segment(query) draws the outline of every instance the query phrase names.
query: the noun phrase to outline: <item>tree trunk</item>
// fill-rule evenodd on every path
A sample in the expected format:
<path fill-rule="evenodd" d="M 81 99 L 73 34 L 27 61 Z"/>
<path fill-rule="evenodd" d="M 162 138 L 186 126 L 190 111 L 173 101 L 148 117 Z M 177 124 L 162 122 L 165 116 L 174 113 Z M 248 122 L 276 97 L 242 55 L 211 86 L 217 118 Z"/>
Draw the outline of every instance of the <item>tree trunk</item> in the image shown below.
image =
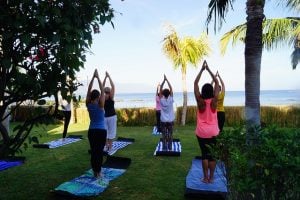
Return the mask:
<path fill-rule="evenodd" d="M 187 108 L 187 91 L 186 76 L 186 72 L 182 71 L 182 75 L 183 91 L 183 106 L 181 118 L 181 125 L 185 125 L 186 120 Z"/>
<path fill-rule="evenodd" d="M 258 132 L 260 125 L 260 72 L 261 68 L 262 46 L 262 24 L 264 17 L 264 0 L 247 0 L 246 6 L 247 20 L 247 28 L 245 42 L 245 109 L 246 131 L 246 142 L 250 147 L 258 143 Z M 256 187 L 253 192 L 254 194 L 254 199 L 262 199 L 261 189 Z"/>
<path fill-rule="evenodd" d="M 245 113 L 246 125 L 247 131 L 250 131 L 253 127 L 260 126 L 260 71 L 261 67 L 262 47 L 262 24 L 264 17 L 264 1 L 248 0 L 246 4 L 247 6 L 247 28 L 245 42 Z"/>
<path fill-rule="evenodd" d="M 8 153 L 8 148 L 10 143 L 10 139 L 8 135 L 8 133 L 5 127 L 1 122 L 0 125 L 0 135 L 2 136 L 3 142 L 0 146 L 0 158 L 4 158 Z"/>

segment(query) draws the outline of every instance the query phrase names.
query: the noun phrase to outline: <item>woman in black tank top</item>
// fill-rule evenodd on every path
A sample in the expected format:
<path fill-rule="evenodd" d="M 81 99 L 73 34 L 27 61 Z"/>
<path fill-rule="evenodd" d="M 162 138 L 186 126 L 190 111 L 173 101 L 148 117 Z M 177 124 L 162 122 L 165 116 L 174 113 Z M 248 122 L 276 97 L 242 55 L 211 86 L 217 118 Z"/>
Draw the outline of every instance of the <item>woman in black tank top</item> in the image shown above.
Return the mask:
<path fill-rule="evenodd" d="M 105 103 L 104 107 L 105 111 L 105 123 L 107 131 L 107 140 L 106 145 L 107 151 L 111 150 L 112 148 L 112 143 L 116 136 L 117 122 L 117 117 L 114 104 L 115 104 L 114 97 L 115 91 L 115 87 L 113 81 L 107 71 L 103 82 L 105 95 Z M 105 86 L 107 78 L 109 81 L 110 87 Z"/>

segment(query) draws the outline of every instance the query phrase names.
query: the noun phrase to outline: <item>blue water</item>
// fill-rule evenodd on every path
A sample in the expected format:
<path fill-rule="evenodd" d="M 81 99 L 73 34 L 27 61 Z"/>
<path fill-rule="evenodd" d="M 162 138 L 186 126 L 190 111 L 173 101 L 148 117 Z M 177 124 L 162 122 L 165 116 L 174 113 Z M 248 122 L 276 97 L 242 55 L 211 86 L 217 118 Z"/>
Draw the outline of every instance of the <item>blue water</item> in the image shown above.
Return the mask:
<path fill-rule="evenodd" d="M 300 105 L 300 90 L 265 90 L 260 92 L 260 100 L 261 106 L 282 105 Z M 133 108 L 146 107 L 155 108 L 155 93 L 124 93 L 122 94 L 115 94 L 115 102 L 116 100 L 115 107 L 118 108 Z M 245 96 L 244 91 L 227 91 L 224 102 L 224 106 L 244 106 L 245 102 Z M 182 106 L 183 98 L 182 93 L 178 92 L 174 94 L 174 107 Z M 196 105 L 196 101 L 192 92 L 188 92 L 188 105 Z"/>

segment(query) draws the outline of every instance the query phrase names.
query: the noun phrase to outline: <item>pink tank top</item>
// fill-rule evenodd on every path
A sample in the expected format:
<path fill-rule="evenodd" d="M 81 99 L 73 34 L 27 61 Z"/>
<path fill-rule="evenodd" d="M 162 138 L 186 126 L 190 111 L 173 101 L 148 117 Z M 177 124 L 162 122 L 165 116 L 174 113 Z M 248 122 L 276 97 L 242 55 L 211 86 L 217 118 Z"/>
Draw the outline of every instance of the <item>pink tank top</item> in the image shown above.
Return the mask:
<path fill-rule="evenodd" d="M 217 136 L 219 133 L 218 123 L 217 116 L 217 110 L 212 110 L 210 105 L 212 100 L 213 99 L 206 99 L 205 101 L 204 99 L 206 106 L 204 112 L 200 112 L 198 108 L 197 113 L 197 124 L 195 132 L 198 137 L 203 138 L 212 138 L 213 136 Z"/>
<path fill-rule="evenodd" d="M 156 95 L 156 110 L 161 110 L 161 108 L 160 99 L 158 95 Z"/>

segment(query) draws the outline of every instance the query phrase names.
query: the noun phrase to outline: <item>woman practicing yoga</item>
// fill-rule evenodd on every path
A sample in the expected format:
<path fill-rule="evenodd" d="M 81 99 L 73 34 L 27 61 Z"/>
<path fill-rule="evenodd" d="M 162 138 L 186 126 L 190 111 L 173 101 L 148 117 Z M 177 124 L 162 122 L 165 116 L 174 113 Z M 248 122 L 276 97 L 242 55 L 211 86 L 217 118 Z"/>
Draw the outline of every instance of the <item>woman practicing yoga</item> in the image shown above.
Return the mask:
<path fill-rule="evenodd" d="M 160 89 L 159 98 L 160 96 L 161 114 L 161 118 L 160 116 L 162 134 L 163 146 L 163 150 L 172 150 L 173 132 L 174 120 L 175 118 L 173 106 L 174 101 L 173 98 L 173 90 L 171 85 L 166 76 L 165 74 Z M 167 88 L 163 89 L 165 82 L 167 82 L 169 88 Z"/>
<path fill-rule="evenodd" d="M 88 137 L 90 145 L 91 151 L 91 164 L 94 174 L 95 178 L 100 178 L 101 168 L 103 160 L 103 150 L 106 142 L 107 132 L 105 127 L 104 118 L 104 103 L 105 101 L 103 85 L 100 80 L 97 69 L 96 69 L 90 82 L 88 88 L 86 99 L 86 104 L 88 111 L 90 119 L 90 123 L 88 133 Z M 100 92 L 96 89 L 92 90 L 93 86 L 94 79 L 97 79 L 99 86 Z"/>
<path fill-rule="evenodd" d="M 117 117 L 114 104 L 115 104 L 114 98 L 115 92 L 115 86 L 108 72 L 106 72 L 106 75 L 103 82 L 105 97 L 105 107 L 104 105 L 105 111 L 105 126 L 107 130 L 107 140 L 106 144 L 107 150 L 108 151 L 112 149 L 112 143 L 116 136 L 117 132 Z M 106 81 L 108 79 L 110 84 L 110 88 L 106 86 Z"/>
<path fill-rule="evenodd" d="M 216 162 L 212 155 L 210 150 L 215 146 L 216 142 L 216 137 L 219 133 L 218 123 L 217 116 L 217 105 L 219 90 L 219 85 L 218 80 L 213 74 L 209 68 L 206 61 L 204 61 L 203 65 L 194 82 L 194 93 L 197 104 L 197 124 L 195 132 L 202 154 L 202 164 L 203 172 L 204 176 L 202 180 L 205 183 L 212 183 L 214 179 L 214 173 L 216 165 Z M 208 83 L 204 84 L 202 88 L 200 93 L 198 85 L 202 74 L 206 69 L 213 79 L 215 86 L 215 90 L 212 85 Z"/>

